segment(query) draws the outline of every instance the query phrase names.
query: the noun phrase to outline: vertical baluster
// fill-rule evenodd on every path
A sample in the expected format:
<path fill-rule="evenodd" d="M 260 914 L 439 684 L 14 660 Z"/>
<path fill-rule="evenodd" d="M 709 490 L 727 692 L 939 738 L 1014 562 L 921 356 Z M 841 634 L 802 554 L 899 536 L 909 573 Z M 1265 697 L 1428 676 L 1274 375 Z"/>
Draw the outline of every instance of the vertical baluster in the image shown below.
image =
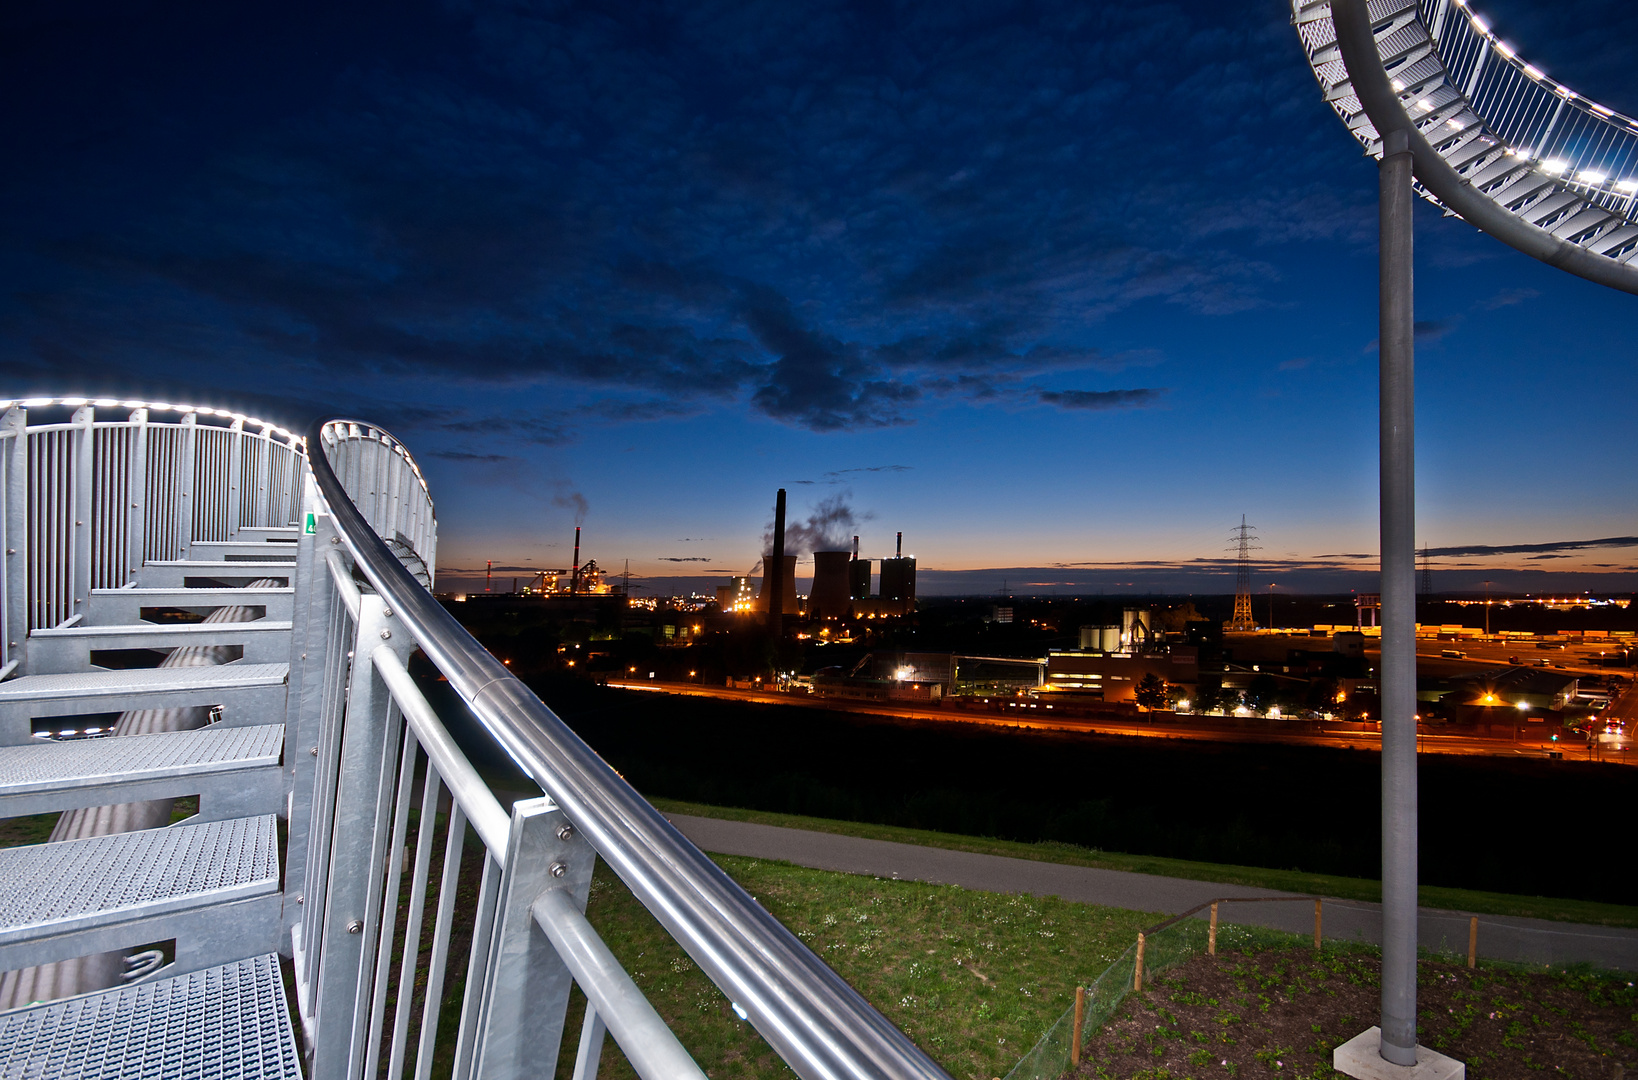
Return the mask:
<path fill-rule="evenodd" d="M 588 999 L 586 1007 L 572 1080 L 596 1080 L 602 1050 L 607 1030 L 605 1021 Z"/>
<path fill-rule="evenodd" d="M 435 1051 L 452 922 L 467 821 L 458 801 L 452 798 L 434 931 L 417 1052 L 415 1080 L 429 1080 Z"/>
<path fill-rule="evenodd" d="M 194 535 L 193 492 L 196 476 L 196 457 L 200 451 L 196 413 L 188 412 L 182 418 L 178 441 L 175 474 L 178 487 L 176 527 L 176 559 L 186 560 L 191 557 L 191 543 Z"/>
<path fill-rule="evenodd" d="M 366 1052 L 363 1076 L 369 1079 L 377 1076 L 389 978 L 393 955 L 393 944 L 403 864 L 403 853 L 414 774 L 419 748 L 416 736 L 406 725 L 397 784 L 394 791 L 392 833 L 383 893 L 381 924 L 372 1002 L 366 1039 Z M 406 991 L 413 989 L 413 980 L 399 979 L 400 1000 Z"/>
<path fill-rule="evenodd" d="M 434 764 L 428 758 L 423 786 L 423 795 L 418 825 L 417 844 L 400 970 L 399 987 L 387 1076 L 392 1080 L 403 1076 L 409 1024 L 413 1009 L 414 976 L 419 956 L 432 848 L 436 829 L 436 815 L 442 787 L 441 779 Z"/>
<path fill-rule="evenodd" d="M 474 927 L 452 1076 L 452 1080 L 472 1080 L 474 1049 L 478 1033 L 489 965 L 490 948 L 502 873 L 500 864 L 491 853 L 486 852 Z"/>

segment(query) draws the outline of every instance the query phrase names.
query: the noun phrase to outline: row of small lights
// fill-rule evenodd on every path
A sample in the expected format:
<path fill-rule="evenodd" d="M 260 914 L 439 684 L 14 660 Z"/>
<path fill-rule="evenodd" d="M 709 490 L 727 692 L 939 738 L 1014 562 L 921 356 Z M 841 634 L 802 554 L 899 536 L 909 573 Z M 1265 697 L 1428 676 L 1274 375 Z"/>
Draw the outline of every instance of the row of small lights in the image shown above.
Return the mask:
<path fill-rule="evenodd" d="M 1504 57 L 1515 65 L 1533 80 L 1549 88 L 1567 101 L 1582 101 L 1596 114 L 1605 120 L 1619 120 L 1638 132 L 1638 121 L 1610 109 L 1586 98 L 1545 75 L 1541 70 L 1519 59 L 1515 50 L 1497 37 L 1483 18 L 1468 9 L 1467 0 L 1454 0 L 1455 5 L 1465 12 L 1473 29 Z M 1609 180 L 1608 175 L 1594 170 L 1583 170 L 1575 175 L 1576 180 L 1592 186 L 1601 186 Z M 1569 168 L 1569 162 L 1558 158 L 1541 161 L 1540 167 L 1546 175 L 1559 176 Z M 1615 182 L 1614 189 L 1626 194 L 1638 193 L 1638 178 Z M 1508 155 L 1516 158 L 1527 159 L 1532 157 L 1532 148 L 1507 150 Z M 1460 128 L 1460 122 L 1453 119 L 1449 124 Z M 1428 107 L 1426 100 L 1418 102 L 1418 106 Z"/>
<path fill-rule="evenodd" d="M 106 398 L 93 399 L 81 397 L 38 397 L 16 400 L 0 400 L 0 410 L 14 407 L 33 408 L 51 406 L 111 408 L 159 410 L 172 410 L 183 414 L 190 413 L 207 416 L 220 416 L 248 425 L 254 425 L 285 439 L 299 438 L 285 428 L 246 414 L 204 406 Z"/>

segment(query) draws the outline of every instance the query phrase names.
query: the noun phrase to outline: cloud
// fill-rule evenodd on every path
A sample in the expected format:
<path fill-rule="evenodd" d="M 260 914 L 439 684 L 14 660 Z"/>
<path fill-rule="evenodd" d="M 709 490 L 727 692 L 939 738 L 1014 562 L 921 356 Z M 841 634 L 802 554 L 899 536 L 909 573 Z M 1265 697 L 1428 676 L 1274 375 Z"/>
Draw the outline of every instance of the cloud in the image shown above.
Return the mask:
<path fill-rule="evenodd" d="M 664 561 L 676 563 L 687 563 L 691 562 L 704 563 L 712 561 L 710 558 L 702 557 L 658 557 L 658 561 Z"/>
<path fill-rule="evenodd" d="M 853 474 L 866 473 L 894 473 L 912 471 L 913 467 L 902 465 L 884 465 L 880 466 L 860 467 L 829 471 L 823 474 L 820 480 L 805 479 L 793 481 L 795 485 L 839 485 L 849 482 L 848 477 Z"/>
<path fill-rule="evenodd" d="M 1638 546 L 1638 535 L 1597 539 L 1558 541 L 1530 544 L 1496 545 L 1471 545 L 1429 548 L 1427 554 L 1431 557 L 1454 557 L 1487 556 L 1514 554 L 1563 552 L 1602 548 L 1613 548 Z"/>
<path fill-rule="evenodd" d="M 518 460 L 511 455 L 497 454 L 485 454 L 470 452 L 450 450 L 435 450 L 425 456 L 459 462 L 492 464 Z"/>
<path fill-rule="evenodd" d="M 1103 391 L 1066 390 L 1062 391 L 1041 391 L 1038 398 L 1041 402 L 1069 409 L 1097 411 L 1130 408 L 1145 408 L 1157 406 L 1167 392 L 1168 388 L 1138 388 L 1134 389 Z"/>
<path fill-rule="evenodd" d="M 1419 343 L 1430 343 L 1441 339 L 1453 331 L 1458 323 L 1458 319 L 1446 320 L 1416 320 L 1413 329 L 1415 340 Z"/>
<path fill-rule="evenodd" d="M 1278 370 L 1283 371 L 1288 371 L 1301 370 L 1306 368 L 1311 364 L 1311 359 L 1307 357 L 1296 357 L 1281 362 L 1278 366 Z"/>
<path fill-rule="evenodd" d="M 560 508 L 573 510 L 576 527 L 582 525 L 589 510 L 588 500 L 566 480 L 553 481 L 556 490 L 551 500 L 552 504 Z"/>
<path fill-rule="evenodd" d="M 1478 306 L 1488 311 L 1494 311 L 1509 306 L 1517 305 L 1541 295 L 1539 291 L 1531 288 L 1510 288 L 1502 290 L 1486 300 L 1480 302 Z"/>

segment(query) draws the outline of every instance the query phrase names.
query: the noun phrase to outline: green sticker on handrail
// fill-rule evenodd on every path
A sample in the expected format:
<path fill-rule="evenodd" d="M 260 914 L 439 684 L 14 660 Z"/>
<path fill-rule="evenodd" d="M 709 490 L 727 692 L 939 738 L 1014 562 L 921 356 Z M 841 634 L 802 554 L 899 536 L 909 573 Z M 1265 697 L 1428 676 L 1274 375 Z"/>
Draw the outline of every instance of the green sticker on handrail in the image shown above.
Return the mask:
<path fill-rule="evenodd" d="M 316 514 L 312 512 L 308 512 L 305 516 L 304 534 L 308 535 L 312 535 L 316 533 Z"/>

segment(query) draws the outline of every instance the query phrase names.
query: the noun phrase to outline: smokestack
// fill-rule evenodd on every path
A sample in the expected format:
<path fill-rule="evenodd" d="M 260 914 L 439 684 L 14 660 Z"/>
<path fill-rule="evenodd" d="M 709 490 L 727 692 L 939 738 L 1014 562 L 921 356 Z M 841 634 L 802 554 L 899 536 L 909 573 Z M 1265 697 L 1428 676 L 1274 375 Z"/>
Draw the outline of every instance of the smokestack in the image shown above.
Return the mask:
<path fill-rule="evenodd" d="M 492 560 L 486 560 L 486 585 L 485 592 L 491 591 L 492 579 Z"/>
<path fill-rule="evenodd" d="M 859 555 L 860 537 L 855 534 L 853 541 L 852 560 L 857 562 Z"/>
<path fill-rule="evenodd" d="M 571 582 L 571 595 L 578 593 L 580 558 L 579 558 L 581 526 L 576 526 L 575 533 L 573 563 Z"/>
<path fill-rule="evenodd" d="M 768 612 L 768 630 L 776 639 L 782 635 L 782 623 L 784 584 L 782 577 L 785 567 L 785 533 L 786 489 L 778 489 L 776 500 L 774 541 L 772 554 L 765 568 L 764 592 L 770 598 Z"/>
<path fill-rule="evenodd" d="M 902 557 L 902 531 L 897 533 L 896 556 L 894 557 Z"/>

